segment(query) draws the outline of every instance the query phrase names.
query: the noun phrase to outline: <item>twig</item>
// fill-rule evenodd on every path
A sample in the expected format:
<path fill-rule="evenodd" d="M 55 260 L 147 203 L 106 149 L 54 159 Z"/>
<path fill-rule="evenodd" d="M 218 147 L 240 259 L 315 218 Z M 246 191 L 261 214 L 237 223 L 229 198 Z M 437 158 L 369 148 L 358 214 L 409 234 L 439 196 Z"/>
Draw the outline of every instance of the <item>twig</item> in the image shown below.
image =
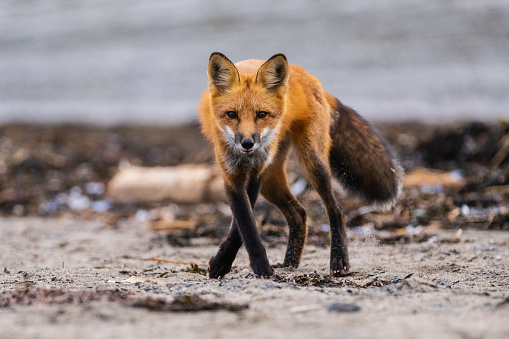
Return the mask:
<path fill-rule="evenodd" d="M 187 262 L 170 260 L 166 259 L 152 258 L 147 258 L 145 259 L 140 259 L 143 261 L 151 261 L 162 262 L 178 264 L 191 265 L 206 266 L 209 264 L 199 264 L 192 262 Z"/>
<path fill-rule="evenodd" d="M 500 149 L 491 160 L 489 165 L 492 169 L 497 167 L 502 163 L 509 153 L 509 133 L 502 138 L 502 145 Z"/>

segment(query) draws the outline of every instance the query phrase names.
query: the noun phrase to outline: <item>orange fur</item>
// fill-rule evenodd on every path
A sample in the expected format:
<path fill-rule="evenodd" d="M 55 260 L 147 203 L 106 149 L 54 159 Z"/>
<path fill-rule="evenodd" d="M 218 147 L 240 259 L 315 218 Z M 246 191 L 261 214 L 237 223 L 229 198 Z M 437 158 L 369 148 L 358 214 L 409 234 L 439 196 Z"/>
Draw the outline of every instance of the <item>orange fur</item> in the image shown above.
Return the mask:
<path fill-rule="evenodd" d="M 254 85 L 256 73 L 264 61 L 258 60 L 246 60 L 235 64 L 240 76 L 240 82 L 234 85 L 230 92 L 225 95 L 213 95 L 208 88 L 203 95 L 199 105 L 200 119 L 204 134 L 215 146 L 215 153 L 217 162 L 222 169 L 226 182 L 232 182 L 232 174 L 224 168 L 223 154 L 227 149 L 224 144 L 223 134 L 217 123 L 228 125 L 234 132 L 248 130 L 248 131 L 261 130 L 270 122 L 262 121 L 256 126 L 252 119 L 247 118 L 257 110 L 269 111 L 280 120 L 273 120 L 271 127 L 275 127 L 275 122 L 281 124 L 270 151 L 275 152 L 280 141 L 288 133 L 293 142 L 297 144 L 305 143 L 308 139 L 317 140 L 321 147 L 324 158 L 328 156 L 331 140 L 329 134 L 331 119 L 331 108 L 329 97 L 333 97 L 324 92 L 318 79 L 306 72 L 302 67 L 295 65 L 289 65 L 288 91 L 284 97 L 267 95 L 266 90 L 261 86 Z M 224 117 L 224 113 L 233 109 L 245 112 L 246 124 L 234 124 Z"/>

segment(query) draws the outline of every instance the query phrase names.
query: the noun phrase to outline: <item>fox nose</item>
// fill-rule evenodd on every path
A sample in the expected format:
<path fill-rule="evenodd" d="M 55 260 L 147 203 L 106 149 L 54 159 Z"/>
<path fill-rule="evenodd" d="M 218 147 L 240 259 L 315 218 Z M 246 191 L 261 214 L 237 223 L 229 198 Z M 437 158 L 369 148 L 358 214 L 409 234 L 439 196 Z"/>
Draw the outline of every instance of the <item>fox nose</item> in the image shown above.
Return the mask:
<path fill-rule="evenodd" d="M 249 150 L 254 147 L 254 142 L 252 139 L 248 138 L 245 138 L 247 139 L 242 140 L 241 145 L 244 149 Z"/>

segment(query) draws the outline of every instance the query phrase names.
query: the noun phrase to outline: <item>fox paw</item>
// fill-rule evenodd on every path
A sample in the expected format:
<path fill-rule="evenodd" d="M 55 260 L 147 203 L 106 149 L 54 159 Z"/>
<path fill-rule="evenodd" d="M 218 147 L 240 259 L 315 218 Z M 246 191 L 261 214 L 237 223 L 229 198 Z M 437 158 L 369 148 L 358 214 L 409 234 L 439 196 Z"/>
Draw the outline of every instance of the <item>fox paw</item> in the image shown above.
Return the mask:
<path fill-rule="evenodd" d="M 287 267 L 298 268 L 298 267 L 300 263 L 300 257 L 292 257 L 286 256 L 283 263 L 283 267 Z"/>
<path fill-rule="evenodd" d="M 331 258 L 330 271 L 331 276 L 339 277 L 340 276 L 345 276 L 349 274 L 350 265 L 349 264 L 348 259 L 346 259 L 346 260 L 341 257 L 337 257 L 335 258 Z"/>
<path fill-rule="evenodd" d="M 270 264 L 269 264 L 268 260 L 264 259 L 266 260 L 261 260 L 251 261 L 251 267 L 254 273 L 257 277 L 263 277 L 267 278 L 272 276 L 274 275 L 274 271 Z"/>
<path fill-rule="evenodd" d="M 209 262 L 209 266 L 208 275 L 210 279 L 218 279 L 223 277 L 228 273 L 230 272 L 232 266 L 232 262 L 228 262 L 218 259 L 216 255 L 215 257 L 210 258 L 212 259 Z"/>

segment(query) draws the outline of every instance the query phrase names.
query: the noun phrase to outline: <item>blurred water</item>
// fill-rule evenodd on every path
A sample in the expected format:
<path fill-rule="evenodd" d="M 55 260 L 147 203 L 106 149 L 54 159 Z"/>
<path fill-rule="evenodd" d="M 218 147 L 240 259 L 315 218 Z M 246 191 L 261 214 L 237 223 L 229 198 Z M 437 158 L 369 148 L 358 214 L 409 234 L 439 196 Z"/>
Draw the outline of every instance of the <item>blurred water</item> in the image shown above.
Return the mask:
<path fill-rule="evenodd" d="M 290 0 L 241 2 L 230 0 L 203 1 L 137 0 L 46 0 L 0 0 L 0 123 L 15 120 L 47 122 L 142 123 L 180 123 L 197 119 L 196 104 L 206 84 L 206 66 L 210 52 L 221 51 L 234 61 L 251 58 L 266 59 L 278 52 L 284 52 L 291 63 L 300 64 L 322 81 L 325 89 L 372 120 L 420 120 L 436 122 L 473 118 L 492 120 L 509 116 L 509 2 L 505 0 L 440 0 L 316 1 Z"/>

